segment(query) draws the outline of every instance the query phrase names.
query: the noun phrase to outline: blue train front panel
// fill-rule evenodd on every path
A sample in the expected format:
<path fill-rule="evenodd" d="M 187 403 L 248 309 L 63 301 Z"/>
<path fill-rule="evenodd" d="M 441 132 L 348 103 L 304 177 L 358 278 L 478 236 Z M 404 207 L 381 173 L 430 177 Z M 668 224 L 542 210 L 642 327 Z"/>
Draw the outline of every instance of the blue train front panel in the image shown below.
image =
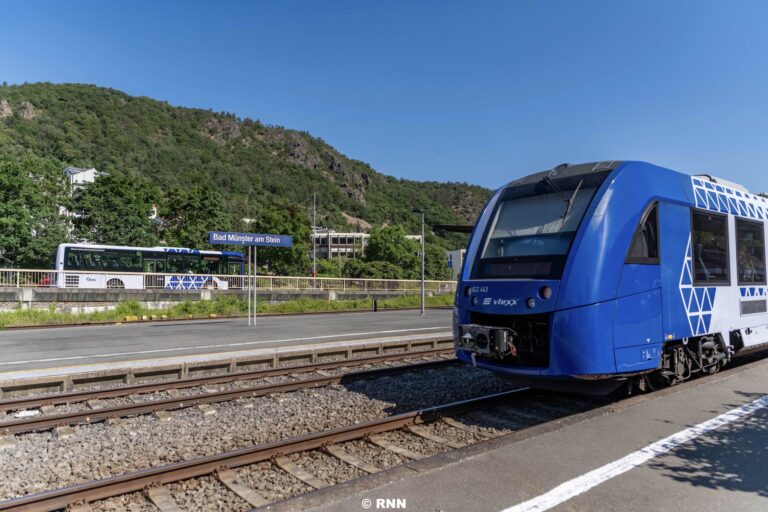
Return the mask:
<path fill-rule="evenodd" d="M 691 219 L 706 217 L 707 212 L 722 214 L 731 225 L 738 216 L 765 219 L 768 209 L 766 199 L 642 162 L 606 162 L 562 167 L 516 180 L 495 193 L 480 216 L 470 241 L 456 301 L 454 324 L 457 356 L 464 361 L 508 375 L 542 379 L 575 379 L 594 381 L 645 372 L 659 368 L 664 343 L 715 332 L 729 343 L 735 328 L 746 334 L 740 342 L 749 345 L 760 337 L 749 334 L 768 323 L 763 306 L 750 309 L 763 314 L 744 319 L 742 299 L 768 293 L 763 286 L 736 286 L 736 282 L 697 283 L 693 272 L 701 272 L 707 255 L 691 241 Z M 732 249 L 728 265 L 736 269 L 736 249 Z M 736 243 L 734 226 L 725 248 Z M 704 269 L 714 275 L 718 268 Z M 714 198 L 715 193 L 727 196 Z"/>

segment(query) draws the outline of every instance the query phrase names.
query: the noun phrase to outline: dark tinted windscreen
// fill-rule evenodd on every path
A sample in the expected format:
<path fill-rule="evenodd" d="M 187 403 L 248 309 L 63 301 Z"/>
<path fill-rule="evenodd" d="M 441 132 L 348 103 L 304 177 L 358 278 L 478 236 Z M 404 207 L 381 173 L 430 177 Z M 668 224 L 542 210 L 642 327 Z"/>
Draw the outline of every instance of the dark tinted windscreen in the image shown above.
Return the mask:
<path fill-rule="evenodd" d="M 564 265 L 572 240 L 595 193 L 610 171 L 550 179 L 546 178 L 533 183 L 510 187 L 502 194 L 482 243 L 474 274 L 474 278 L 557 278 L 561 276 Z"/>

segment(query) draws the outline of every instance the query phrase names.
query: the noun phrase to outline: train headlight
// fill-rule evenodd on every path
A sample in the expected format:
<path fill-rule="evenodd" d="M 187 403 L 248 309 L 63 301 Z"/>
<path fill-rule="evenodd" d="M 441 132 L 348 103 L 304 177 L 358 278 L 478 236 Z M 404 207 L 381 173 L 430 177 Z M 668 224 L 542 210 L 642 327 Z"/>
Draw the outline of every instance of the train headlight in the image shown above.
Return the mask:
<path fill-rule="evenodd" d="M 532 309 L 536 306 L 536 302 L 534 298 L 533 297 L 529 297 L 526 302 L 527 307 L 531 309 Z"/>
<path fill-rule="evenodd" d="M 552 295 L 552 290 L 550 286 L 542 286 L 539 290 L 538 294 L 541 299 L 546 300 L 550 299 Z"/>
<path fill-rule="evenodd" d="M 473 297 L 471 301 L 474 306 L 477 306 L 479 301 L 478 297 L 476 296 L 474 297 Z"/>
<path fill-rule="evenodd" d="M 466 286 L 464 290 L 464 292 L 465 296 L 469 297 L 471 294 L 471 286 Z"/>

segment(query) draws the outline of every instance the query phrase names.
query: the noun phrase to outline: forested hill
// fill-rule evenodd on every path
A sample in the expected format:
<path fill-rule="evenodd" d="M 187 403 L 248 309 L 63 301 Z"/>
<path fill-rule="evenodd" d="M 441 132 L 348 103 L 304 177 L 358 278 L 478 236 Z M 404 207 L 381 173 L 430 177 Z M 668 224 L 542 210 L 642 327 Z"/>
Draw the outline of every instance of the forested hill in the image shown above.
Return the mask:
<path fill-rule="evenodd" d="M 348 158 L 322 140 L 307 133 L 270 125 L 232 114 L 177 107 L 145 97 L 133 97 L 116 90 L 89 85 L 36 83 L 0 86 L 0 158 L 17 157 L 30 153 L 64 166 L 93 167 L 111 174 L 143 175 L 161 190 L 196 185 L 208 186 L 224 194 L 227 209 L 236 217 L 276 203 L 297 206 L 309 211 L 313 191 L 318 193 L 319 224 L 339 229 L 360 230 L 368 225 L 400 224 L 413 233 L 417 228 L 417 220 L 411 209 L 416 206 L 427 208 L 428 224 L 473 222 L 490 193 L 486 188 L 459 183 L 419 182 L 399 179 L 379 173 L 365 163 Z"/>

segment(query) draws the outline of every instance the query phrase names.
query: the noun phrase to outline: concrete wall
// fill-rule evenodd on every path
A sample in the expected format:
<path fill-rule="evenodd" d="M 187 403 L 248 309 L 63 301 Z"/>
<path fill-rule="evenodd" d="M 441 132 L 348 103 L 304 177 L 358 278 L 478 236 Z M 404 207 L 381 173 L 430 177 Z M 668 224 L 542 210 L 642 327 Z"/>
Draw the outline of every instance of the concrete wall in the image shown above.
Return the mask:
<path fill-rule="evenodd" d="M 247 298 L 246 291 L 192 290 L 123 290 L 109 289 L 101 290 L 46 288 L 0 288 L 0 311 L 11 311 L 18 308 L 47 309 L 53 306 L 57 312 L 81 313 L 114 309 L 118 303 L 133 300 L 148 308 L 155 309 L 167 308 L 184 301 L 211 300 L 218 295 L 236 295 L 243 299 Z M 257 301 L 280 302 L 304 298 L 311 298 L 323 300 L 370 299 L 390 298 L 400 296 L 402 292 L 321 291 L 317 290 L 289 291 L 279 290 L 258 290 Z"/>

